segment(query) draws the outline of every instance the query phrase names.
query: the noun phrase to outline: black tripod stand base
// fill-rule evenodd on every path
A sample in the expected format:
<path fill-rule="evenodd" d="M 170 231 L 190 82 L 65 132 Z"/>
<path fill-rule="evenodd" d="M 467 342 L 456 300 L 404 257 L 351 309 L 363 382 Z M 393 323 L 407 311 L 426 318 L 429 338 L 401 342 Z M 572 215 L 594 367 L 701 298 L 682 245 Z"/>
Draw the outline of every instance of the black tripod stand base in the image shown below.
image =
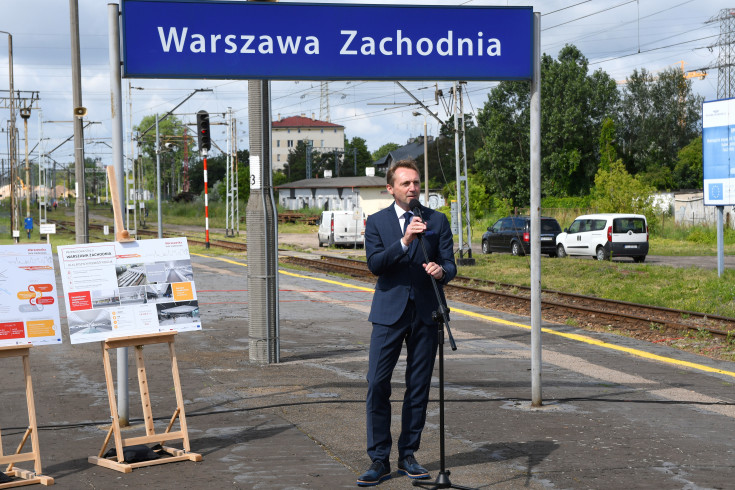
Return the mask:
<path fill-rule="evenodd" d="M 450 471 L 446 470 L 439 473 L 435 481 L 433 483 L 425 481 L 413 481 L 413 486 L 420 487 L 432 490 L 437 489 L 451 488 L 465 490 L 475 490 L 471 487 L 468 487 L 457 485 L 452 484 L 449 478 Z"/>

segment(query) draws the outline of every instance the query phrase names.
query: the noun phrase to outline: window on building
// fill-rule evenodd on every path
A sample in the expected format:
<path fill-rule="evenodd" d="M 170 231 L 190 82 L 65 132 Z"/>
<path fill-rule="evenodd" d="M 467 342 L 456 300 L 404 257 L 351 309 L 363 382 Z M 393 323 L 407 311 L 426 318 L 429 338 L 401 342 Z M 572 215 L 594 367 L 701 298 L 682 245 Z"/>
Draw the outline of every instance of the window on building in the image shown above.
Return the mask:
<path fill-rule="evenodd" d="M 300 128 L 296 131 L 299 133 L 301 133 L 301 129 Z"/>
<path fill-rule="evenodd" d="M 277 161 L 280 162 L 281 160 L 281 154 L 277 154 Z"/>
<path fill-rule="evenodd" d="M 290 131 L 292 130 L 288 129 L 287 128 L 287 133 L 291 134 L 290 133 Z"/>
<path fill-rule="evenodd" d="M 322 134 L 323 132 L 324 134 L 324 129 L 323 128 L 320 130 Z"/>
<path fill-rule="evenodd" d="M 294 140 L 287 140 L 287 146 L 290 148 L 294 146 Z"/>
<path fill-rule="evenodd" d="M 324 139 L 320 140 L 320 147 L 324 147 L 324 140 L 322 140 Z"/>
<path fill-rule="evenodd" d="M 280 147 L 280 140 L 278 140 L 276 141 L 277 145 L 275 146 Z"/>

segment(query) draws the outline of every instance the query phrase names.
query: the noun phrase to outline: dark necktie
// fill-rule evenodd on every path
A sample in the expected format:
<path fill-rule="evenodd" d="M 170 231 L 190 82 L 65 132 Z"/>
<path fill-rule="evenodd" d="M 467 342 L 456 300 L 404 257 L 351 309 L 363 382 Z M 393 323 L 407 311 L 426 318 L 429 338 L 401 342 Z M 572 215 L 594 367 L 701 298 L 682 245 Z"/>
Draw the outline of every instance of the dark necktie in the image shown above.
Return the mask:
<path fill-rule="evenodd" d="M 405 235 L 408 226 L 411 221 L 413 214 L 409 212 L 407 212 L 402 216 L 404 217 L 403 234 Z"/>

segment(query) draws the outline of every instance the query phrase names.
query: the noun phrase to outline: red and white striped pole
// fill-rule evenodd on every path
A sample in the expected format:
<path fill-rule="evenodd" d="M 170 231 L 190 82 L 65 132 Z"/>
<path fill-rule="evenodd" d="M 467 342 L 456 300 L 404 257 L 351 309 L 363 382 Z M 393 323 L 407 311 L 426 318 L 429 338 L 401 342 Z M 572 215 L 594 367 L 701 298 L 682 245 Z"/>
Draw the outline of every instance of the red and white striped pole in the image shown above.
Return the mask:
<path fill-rule="evenodd" d="M 209 226 L 208 203 L 208 183 L 207 160 L 206 154 L 205 152 L 203 159 L 204 192 L 205 214 L 205 248 L 210 249 L 209 232 Z"/>
<path fill-rule="evenodd" d="M 205 248 L 210 249 L 209 232 L 208 196 L 208 183 L 207 160 L 207 154 L 211 147 L 211 142 L 209 122 L 209 114 L 202 110 L 197 112 L 197 121 L 198 143 L 200 153 L 203 159 L 204 192 L 205 210 Z"/>

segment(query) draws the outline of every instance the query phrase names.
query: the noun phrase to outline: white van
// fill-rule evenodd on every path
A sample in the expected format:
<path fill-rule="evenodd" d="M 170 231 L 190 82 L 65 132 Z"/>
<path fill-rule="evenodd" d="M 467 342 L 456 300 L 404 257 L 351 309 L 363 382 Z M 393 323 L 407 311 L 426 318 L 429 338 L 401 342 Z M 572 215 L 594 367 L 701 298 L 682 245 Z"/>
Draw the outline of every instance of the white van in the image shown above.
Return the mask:
<path fill-rule="evenodd" d="M 583 255 L 595 257 L 599 260 L 609 260 L 613 257 L 631 257 L 636 262 L 643 263 L 649 251 L 649 238 L 647 222 L 644 215 L 613 213 L 608 214 L 597 214 L 578 216 L 571 225 L 556 237 L 557 251 L 557 256 L 562 258 L 568 255 Z"/>
<path fill-rule="evenodd" d="M 337 244 L 354 246 L 357 245 L 364 246 L 365 223 L 365 219 L 360 208 L 358 208 L 353 211 L 323 211 L 321 217 L 318 232 L 318 242 L 320 247 L 325 245 L 332 246 Z"/>

